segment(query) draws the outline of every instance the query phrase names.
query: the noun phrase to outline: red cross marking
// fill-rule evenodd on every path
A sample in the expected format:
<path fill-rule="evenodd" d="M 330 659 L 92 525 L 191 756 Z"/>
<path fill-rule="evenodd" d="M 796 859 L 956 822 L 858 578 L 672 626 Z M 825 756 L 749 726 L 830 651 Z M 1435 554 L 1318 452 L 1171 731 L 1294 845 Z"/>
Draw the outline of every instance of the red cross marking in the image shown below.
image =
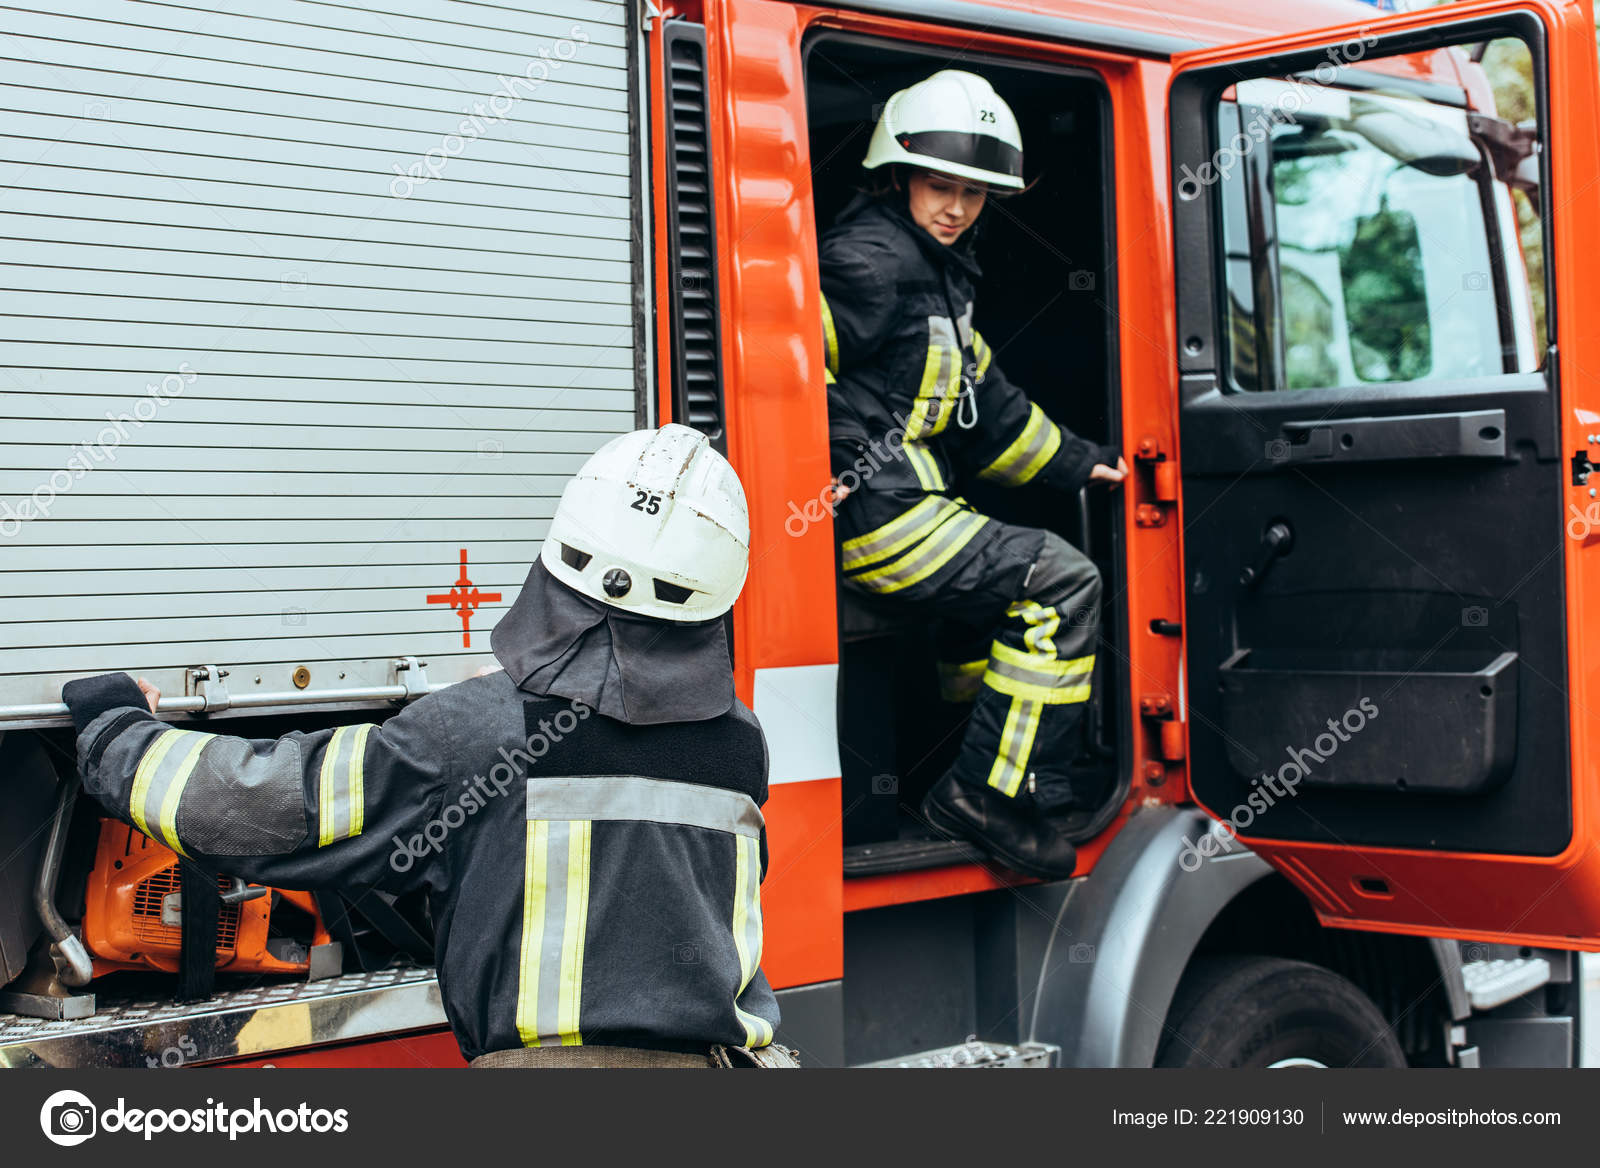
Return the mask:
<path fill-rule="evenodd" d="M 463 646 L 470 649 L 470 620 L 474 610 L 483 603 L 499 602 L 503 596 L 500 592 L 482 593 L 467 576 L 467 551 L 464 547 L 460 552 L 461 574 L 450 592 L 445 594 L 430 594 L 425 598 L 429 604 L 448 604 L 461 618 L 463 629 Z"/>

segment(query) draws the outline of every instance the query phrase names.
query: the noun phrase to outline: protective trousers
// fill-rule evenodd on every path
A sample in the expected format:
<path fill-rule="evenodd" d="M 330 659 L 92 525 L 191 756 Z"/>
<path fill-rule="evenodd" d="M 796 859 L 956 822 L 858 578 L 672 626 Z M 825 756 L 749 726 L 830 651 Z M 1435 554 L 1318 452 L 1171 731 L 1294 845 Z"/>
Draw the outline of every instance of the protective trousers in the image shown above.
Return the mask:
<path fill-rule="evenodd" d="M 971 717 L 953 770 L 958 780 L 1032 802 L 1039 810 L 1048 812 L 1070 804 L 1074 797 L 1068 767 L 1077 752 L 1080 720 L 1090 696 L 1099 626 L 1102 581 L 1095 564 L 1060 536 L 1043 532 L 1043 544 L 1015 596 L 988 627 L 952 622 L 946 626 L 940 667 L 941 690 L 946 700 L 974 702 Z M 1016 533 L 1041 534 L 1030 529 L 1012 528 Z"/>

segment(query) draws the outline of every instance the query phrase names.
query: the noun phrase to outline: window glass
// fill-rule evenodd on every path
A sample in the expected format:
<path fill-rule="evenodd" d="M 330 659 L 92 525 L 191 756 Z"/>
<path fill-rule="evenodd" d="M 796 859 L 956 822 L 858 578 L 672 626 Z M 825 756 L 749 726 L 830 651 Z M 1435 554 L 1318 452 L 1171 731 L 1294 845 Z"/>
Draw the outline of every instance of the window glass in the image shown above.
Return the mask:
<path fill-rule="evenodd" d="M 1542 237 L 1538 216 L 1538 160 L 1528 53 L 1520 41 L 1447 50 L 1467 87 L 1437 79 L 1386 82 L 1384 71 L 1361 70 L 1361 84 L 1319 84 L 1309 78 L 1259 79 L 1234 86 L 1219 111 L 1220 141 L 1238 146 L 1221 166 L 1226 307 L 1232 384 L 1244 390 L 1356 387 L 1477 378 L 1536 369 L 1545 348 Z M 1413 71 L 1440 70 L 1444 52 L 1409 61 Z M 1502 104 L 1521 121 L 1498 115 Z"/>

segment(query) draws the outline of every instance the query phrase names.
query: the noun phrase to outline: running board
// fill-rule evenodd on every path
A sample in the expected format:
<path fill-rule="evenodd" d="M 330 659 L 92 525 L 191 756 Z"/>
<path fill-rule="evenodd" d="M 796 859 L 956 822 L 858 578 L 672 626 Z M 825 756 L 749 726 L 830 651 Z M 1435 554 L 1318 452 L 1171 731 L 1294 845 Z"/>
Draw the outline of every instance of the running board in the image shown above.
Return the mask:
<path fill-rule="evenodd" d="M 982 862 L 993 863 L 982 850 L 971 844 L 959 841 L 921 839 L 917 840 L 893 840 L 880 843 L 854 845 L 844 848 L 843 869 L 845 878 L 875 876 L 891 873 Z"/>

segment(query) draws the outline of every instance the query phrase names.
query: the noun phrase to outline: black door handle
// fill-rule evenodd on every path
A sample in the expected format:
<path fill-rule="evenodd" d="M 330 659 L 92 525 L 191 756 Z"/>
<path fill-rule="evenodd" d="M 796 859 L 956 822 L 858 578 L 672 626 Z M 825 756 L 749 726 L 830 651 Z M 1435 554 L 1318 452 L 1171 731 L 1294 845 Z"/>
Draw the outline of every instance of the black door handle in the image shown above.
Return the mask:
<path fill-rule="evenodd" d="M 1283 440 L 1268 445 L 1269 460 L 1292 463 L 1403 460 L 1442 457 L 1504 459 L 1506 452 L 1506 422 L 1504 409 L 1376 417 L 1334 418 L 1282 423 Z"/>
<path fill-rule="evenodd" d="M 1292 550 L 1294 539 L 1292 530 L 1285 522 L 1275 522 L 1270 525 L 1262 535 L 1262 551 L 1255 564 L 1242 569 L 1239 578 L 1240 584 L 1248 588 L 1256 586 L 1277 559 Z"/>

